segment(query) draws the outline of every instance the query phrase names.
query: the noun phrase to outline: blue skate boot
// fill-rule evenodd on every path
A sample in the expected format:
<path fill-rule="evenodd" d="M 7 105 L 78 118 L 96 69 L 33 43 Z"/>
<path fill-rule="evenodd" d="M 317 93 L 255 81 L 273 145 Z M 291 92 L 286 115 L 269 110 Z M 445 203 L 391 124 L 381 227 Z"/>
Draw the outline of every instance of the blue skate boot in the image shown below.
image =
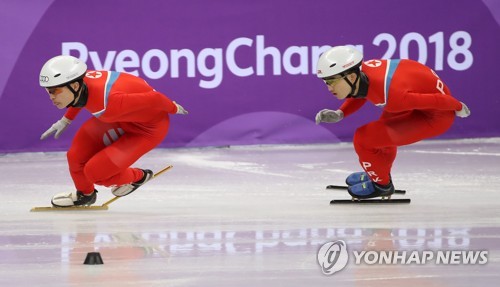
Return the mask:
<path fill-rule="evenodd" d="M 362 182 L 348 187 L 348 191 L 350 195 L 354 198 L 361 199 L 373 198 L 378 197 L 389 197 L 394 194 L 395 190 L 392 180 L 386 185 L 382 185 L 369 181 Z"/>
<path fill-rule="evenodd" d="M 346 181 L 345 181 L 348 186 L 350 186 L 361 183 L 367 181 L 371 180 L 366 172 L 356 172 L 351 174 L 346 178 Z"/>

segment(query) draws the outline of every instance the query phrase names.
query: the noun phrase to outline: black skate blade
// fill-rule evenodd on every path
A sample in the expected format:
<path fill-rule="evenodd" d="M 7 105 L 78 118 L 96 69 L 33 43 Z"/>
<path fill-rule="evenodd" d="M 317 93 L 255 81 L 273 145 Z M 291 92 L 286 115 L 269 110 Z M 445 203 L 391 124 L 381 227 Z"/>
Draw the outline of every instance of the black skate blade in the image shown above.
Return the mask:
<path fill-rule="evenodd" d="M 348 187 L 347 186 L 333 185 L 329 185 L 325 188 L 328 189 L 332 189 L 347 190 Z M 406 192 L 406 190 L 400 190 L 396 189 L 395 192 L 395 194 L 405 194 Z"/>
<path fill-rule="evenodd" d="M 409 204 L 411 201 L 411 199 L 361 199 L 359 200 L 332 200 L 331 199 L 330 204 Z"/>

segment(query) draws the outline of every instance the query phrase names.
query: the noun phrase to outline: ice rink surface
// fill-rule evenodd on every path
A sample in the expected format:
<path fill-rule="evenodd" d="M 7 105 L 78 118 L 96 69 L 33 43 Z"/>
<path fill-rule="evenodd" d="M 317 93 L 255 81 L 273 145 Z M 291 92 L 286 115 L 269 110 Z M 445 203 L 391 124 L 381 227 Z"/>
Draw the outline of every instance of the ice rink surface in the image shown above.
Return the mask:
<path fill-rule="evenodd" d="M 326 190 L 325 185 L 342 184 L 349 173 L 360 170 L 351 144 L 279 146 L 256 146 L 221 148 L 158 149 L 143 157 L 135 166 L 158 170 L 171 163 L 175 167 L 130 195 L 113 202 L 108 211 L 81 211 L 29 212 L 33 206 L 49 206 L 53 194 L 73 190 L 64 153 L 40 153 L 6 154 L 0 156 L 0 186 L 2 203 L 0 225 L 0 286 L 385 286 L 498 286 L 500 263 L 500 138 L 486 139 L 430 141 L 400 148 L 392 175 L 396 188 L 408 190 L 407 194 L 393 197 L 412 199 L 411 205 L 361 205 L 337 206 L 328 204 L 331 199 L 350 199 L 345 191 Z M 424 264 L 357 264 L 353 255 L 344 269 L 330 276 L 324 275 L 317 261 L 318 250 L 324 243 L 344 239 L 350 251 L 429 251 L 434 254 L 440 251 L 488 251 L 487 264 L 439 264 L 430 260 Z M 83 265 L 86 253 L 99 251 L 104 261 L 104 265 Z M 111 198 L 110 189 L 101 187 L 98 196 L 99 204 Z"/>

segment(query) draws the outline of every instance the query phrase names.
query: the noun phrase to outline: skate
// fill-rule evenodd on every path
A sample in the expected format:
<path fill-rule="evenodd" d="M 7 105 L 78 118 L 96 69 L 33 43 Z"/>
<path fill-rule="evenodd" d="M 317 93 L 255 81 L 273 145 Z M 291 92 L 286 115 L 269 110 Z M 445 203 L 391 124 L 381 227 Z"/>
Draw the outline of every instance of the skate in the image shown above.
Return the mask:
<path fill-rule="evenodd" d="M 346 178 L 346 181 L 345 181 L 348 186 L 352 186 L 366 181 L 371 180 L 366 172 L 356 172 L 351 174 Z"/>
<path fill-rule="evenodd" d="M 80 191 L 69 193 L 61 193 L 57 194 L 52 198 L 51 202 L 54 207 L 64 208 L 68 207 L 83 206 L 89 206 L 95 203 L 97 195 L 97 190 L 94 190 L 93 194 L 87 195 L 84 194 Z"/>
<path fill-rule="evenodd" d="M 370 180 L 367 181 L 363 182 L 348 187 L 348 191 L 350 195 L 354 198 L 359 199 L 365 199 L 369 198 L 382 197 L 383 200 L 385 197 L 389 197 L 396 192 L 391 180 L 388 185 L 380 185 Z"/>
<path fill-rule="evenodd" d="M 130 184 L 126 184 L 121 186 L 115 187 L 112 188 L 112 193 L 114 196 L 121 197 L 125 196 L 131 193 L 144 184 L 154 177 L 153 172 L 150 170 L 142 170 L 144 174 L 142 178 L 138 181 Z"/>
<path fill-rule="evenodd" d="M 330 185 L 327 186 L 327 189 L 347 190 L 351 196 L 353 198 L 349 200 L 339 199 L 330 200 L 330 204 L 386 204 L 409 203 L 412 201 L 408 198 L 401 198 L 391 199 L 392 194 L 406 194 L 406 190 L 401 190 L 395 189 L 391 181 L 389 185 L 385 186 L 379 185 L 370 181 L 368 181 L 352 186 Z M 382 198 L 375 198 L 380 197 Z"/>
<path fill-rule="evenodd" d="M 96 200 L 96 195 L 97 191 L 95 190 L 91 196 L 84 196 L 81 192 L 69 193 L 64 193 L 58 194 L 52 198 L 52 207 L 34 207 L 30 210 L 31 212 L 54 211 L 88 210 L 108 210 L 108 206 L 115 201 L 120 198 L 120 196 L 116 196 L 101 205 L 92 205 Z M 126 194 L 128 194 L 136 189 L 151 179 L 156 177 L 164 173 L 169 170 L 174 166 L 169 165 L 164 168 L 153 175 L 151 171 L 145 170 L 144 173 L 144 177 L 138 182 L 127 185 L 131 187 L 131 191 Z"/>

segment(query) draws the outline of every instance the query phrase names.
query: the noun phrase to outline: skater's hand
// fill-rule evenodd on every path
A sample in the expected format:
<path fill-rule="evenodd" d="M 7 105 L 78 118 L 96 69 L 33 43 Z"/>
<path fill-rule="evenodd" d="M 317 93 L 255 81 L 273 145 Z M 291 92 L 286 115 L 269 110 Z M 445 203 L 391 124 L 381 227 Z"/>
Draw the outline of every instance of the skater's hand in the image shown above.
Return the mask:
<path fill-rule="evenodd" d="M 54 138 L 58 139 L 60 135 L 67 127 L 72 121 L 63 116 L 62 118 L 55 123 L 47 130 L 42 134 L 40 139 L 43 140 L 53 133 L 55 133 Z"/>
<path fill-rule="evenodd" d="M 469 116 L 470 116 L 470 111 L 468 107 L 462 102 L 461 101 L 462 107 L 463 108 L 459 111 L 455 111 L 456 116 L 458 117 L 465 118 Z"/>
<path fill-rule="evenodd" d="M 343 119 L 344 115 L 344 113 L 340 110 L 335 110 L 323 109 L 317 113 L 315 119 L 317 125 L 321 122 L 332 123 L 336 123 Z"/>
<path fill-rule="evenodd" d="M 175 114 L 180 114 L 184 115 L 188 114 L 188 111 L 186 110 L 180 105 L 174 101 L 173 102 L 177 107 L 177 113 Z"/>

